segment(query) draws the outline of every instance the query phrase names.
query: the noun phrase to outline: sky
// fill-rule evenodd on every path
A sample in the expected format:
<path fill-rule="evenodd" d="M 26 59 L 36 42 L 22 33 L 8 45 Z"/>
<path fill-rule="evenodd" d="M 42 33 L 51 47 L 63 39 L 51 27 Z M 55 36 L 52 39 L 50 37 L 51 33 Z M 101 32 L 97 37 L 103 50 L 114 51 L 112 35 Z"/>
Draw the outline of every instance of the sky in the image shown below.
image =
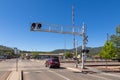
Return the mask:
<path fill-rule="evenodd" d="M 33 22 L 37 22 L 53 24 L 57 24 L 72 27 L 72 5 L 74 5 L 74 21 L 76 27 L 77 25 L 80 29 L 83 23 L 87 24 L 86 25 L 88 38 L 88 42 L 86 46 L 91 47 L 98 47 L 103 46 L 107 38 L 106 39 L 107 35 L 108 32 L 109 36 L 116 33 L 115 31 L 116 27 L 120 24 L 120 8 L 119 3 L 120 5 L 120 0 L 0 0 L 0 45 L 2 45 L 7 46 L 12 48 L 16 47 L 21 50 L 34 51 L 52 51 L 58 49 L 71 49 L 74 47 L 73 44 L 73 35 L 67 34 L 50 33 L 46 32 L 32 32 L 30 31 L 30 27 Z M 76 39 L 79 47 L 82 45 L 82 37 L 80 36 L 76 36 Z"/>

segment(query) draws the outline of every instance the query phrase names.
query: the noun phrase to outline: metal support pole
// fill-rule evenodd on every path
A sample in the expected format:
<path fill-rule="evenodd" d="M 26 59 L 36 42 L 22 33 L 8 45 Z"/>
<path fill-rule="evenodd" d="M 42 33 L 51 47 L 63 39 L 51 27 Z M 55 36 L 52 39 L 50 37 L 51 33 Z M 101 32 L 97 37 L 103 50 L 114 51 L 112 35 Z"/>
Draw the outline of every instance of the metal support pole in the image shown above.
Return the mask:
<path fill-rule="evenodd" d="M 74 5 L 72 5 L 72 32 L 76 31 L 74 29 Z M 73 52 L 75 55 L 75 43 L 76 45 L 75 40 L 75 34 L 73 34 L 73 44 L 74 48 Z"/>
<path fill-rule="evenodd" d="M 83 38 L 82 46 L 82 50 L 86 49 L 87 39 L 87 37 L 85 31 L 85 24 L 83 22 L 82 31 L 82 40 Z M 81 68 L 84 69 L 85 68 L 84 63 L 86 54 L 84 53 L 86 52 L 82 52 L 82 63 Z"/>
<path fill-rule="evenodd" d="M 78 68 L 78 63 L 77 52 L 77 46 L 78 48 L 77 40 L 75 45 L 76 51 L 76 55 L 75 53 L 76 61 L 76 68 Z"/>
<path fill-rule="evenodd" d="M 16 71 L 18 71 L 18 56 L 17 54 L 16 61 Z"/>
<path fill-rule="evenodd" d="M 82 52 L 82 63 L 81 68 L 84 69 L 85 67 L 84 68 L 84 63 L 85 53 Z M 84 44 L 82 44 L 82 49 L 85 49 Z"/>
<path fill-rule="evenodd" d="M 17 48 L 14 48 L 14 52 L 16 55 L 16 71 L 18 71 L 18 54 L 19 52 Z"/>
<path fill-rule="evenodd" d="M 64 53 L 65 55 L 66 53 L 66 37 L 64 33 Z M 66 58 L 64 54 L 64 58 L 63 57 L 64 61 Z"/>

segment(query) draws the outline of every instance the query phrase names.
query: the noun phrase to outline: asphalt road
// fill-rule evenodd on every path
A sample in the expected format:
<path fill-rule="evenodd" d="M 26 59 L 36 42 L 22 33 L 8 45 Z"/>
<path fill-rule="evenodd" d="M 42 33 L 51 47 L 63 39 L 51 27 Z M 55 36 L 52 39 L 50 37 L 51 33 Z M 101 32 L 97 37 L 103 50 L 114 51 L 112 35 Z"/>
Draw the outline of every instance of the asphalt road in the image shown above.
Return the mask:
<path fill-rule="evenodd" d="M 68 63 L 63 63 L 61 64 L 61 68 L 59 69 L 52 69 L 51 67 L 51 69 L 44 67 L 44 61 L 31 61 L 25 60 L 27 61 L 22 61 L 20 62 L 24 65 L 23 72 L 23 80 L 120 80 L 119 74 L 103 73 L 91 73 L 83 72 L 75 71 L 70 69 L 66 69 L 66 67 L 72 67 L 72 69 L 75 65 L 73 63 L 71 64 L 72 63 L 66 64 Z M 25 67 L 29 67 L 27 68 L 25 70 Z"/>
<path fill-rule="evenodd" d="M 79 72 L 73 71 L 66 69 L 42 69 L 40 70 L 29 70 L 23 71 L 23 76 L 24 74 L 23 78 L 25 78 L 22 80 L 120 80 L 119 74 L 118 76 L 112 74 L 112 75 L 105 73 L 91 73 L 93 74 L 89 73 Z"/>
<path fill-rule="evenodd" d="M 44 64 L 46 62 L 43 60 L 38 60 L 40 61 L 36 60 L 38 61 L 34 60 L 18 60 L 18 70 L 22 70 L 23 72 L 23 80 L 120 80 L 120 73 L 112 73 L 96 72 L 98 73 L 92 72 L 93 73 L 89 72 L 86 72 L 74 71 L 74 69 L 69 69 L 65 67 L 69 67 L 76 68 L 73 66 L 76 66 L 72 63 L 63 63 L 61 64 L 61 68 L 55 69 L 51 68 L 53 69 L 46 68 Z M 4 74 L 8 73 L 10 71 L 15 71 L 16 69 L 16 60 L 14 59 L 10 59 L 12 60 L 8 60 L 0 62 L 0 76 L 2 76 Z M 0 80 L 2 80 L 1 78 Z"/>

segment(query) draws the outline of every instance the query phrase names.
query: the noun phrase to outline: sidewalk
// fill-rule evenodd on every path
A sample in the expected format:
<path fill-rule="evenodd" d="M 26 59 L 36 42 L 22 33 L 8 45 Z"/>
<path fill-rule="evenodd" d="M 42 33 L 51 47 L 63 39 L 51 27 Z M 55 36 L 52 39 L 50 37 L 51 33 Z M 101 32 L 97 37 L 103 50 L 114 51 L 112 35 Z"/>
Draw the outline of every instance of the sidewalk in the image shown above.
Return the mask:
<path fill-rule="evenodd" d="M 94 73 L 98 72 L 96 69 L 96 71 L 93 69 L 88 68 L 82 69 L 79 67 L 80 68 L 71 67 L 67 67 L 65 68 L 75 72 L 84 72 L 88 73 L 93 72 Z"/>
<path fill-rule="evenodd" d="M 79 64 L 77 69 L 75 65 L 74 66 L 70 66 L 65 68 L 75 72 L 79 72 L 90 73 L 96 73 L 101 72 L 103 71 L 96 69 L 98 68 L 90 67 L 85 67 L 85 69 L 81 69 L 81 66 Z"/>
<path fill-rule="evenodd" d="M 21 80 L 21 71 L 12 71 L 8 77 L 7 80 Z"/>

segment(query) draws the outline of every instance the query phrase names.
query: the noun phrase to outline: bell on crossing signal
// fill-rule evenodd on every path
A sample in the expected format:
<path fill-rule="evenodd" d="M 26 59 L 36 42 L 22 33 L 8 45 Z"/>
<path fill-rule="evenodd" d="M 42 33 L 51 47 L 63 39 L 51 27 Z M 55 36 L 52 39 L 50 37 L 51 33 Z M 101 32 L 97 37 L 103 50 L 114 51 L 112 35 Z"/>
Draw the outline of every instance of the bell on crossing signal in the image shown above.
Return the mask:
<path fill-rule="evenodd" d="M 32 23 L 31 27 L 31 31 L 33 31 L 35 29 L 36 25 L 36 23 Z"/>

